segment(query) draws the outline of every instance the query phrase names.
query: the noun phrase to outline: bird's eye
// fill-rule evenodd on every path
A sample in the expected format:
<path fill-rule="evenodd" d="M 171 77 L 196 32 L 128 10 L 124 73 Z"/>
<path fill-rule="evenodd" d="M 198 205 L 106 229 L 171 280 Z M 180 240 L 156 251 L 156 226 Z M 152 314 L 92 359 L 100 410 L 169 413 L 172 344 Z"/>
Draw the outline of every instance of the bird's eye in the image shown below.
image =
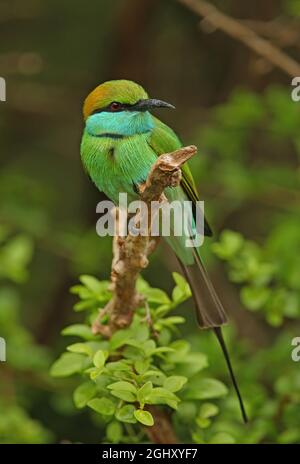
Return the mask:
<path fill-rule="evenodd" d="M 112 102 L 110 105 L 111 112 L 112 111 L 117 111 L 121 109 L 121 104 L 117 102 Z"/>

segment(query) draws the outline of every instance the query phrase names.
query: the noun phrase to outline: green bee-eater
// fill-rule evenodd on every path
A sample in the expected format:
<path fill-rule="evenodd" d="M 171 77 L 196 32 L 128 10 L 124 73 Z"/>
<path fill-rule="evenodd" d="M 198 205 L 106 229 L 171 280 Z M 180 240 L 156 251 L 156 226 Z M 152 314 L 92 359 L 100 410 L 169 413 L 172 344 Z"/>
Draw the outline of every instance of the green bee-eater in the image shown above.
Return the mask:
<path fill-rule="evenodd" d="M 123 80 L 107 81 L 95 88 L 85 100 L 83 110 L 85 125 L 81 146 L 81 156 L 84 167 L 91 179 L 99 190 L 103 192 L 117 205 L 120 192 L 127 193 L 129 200 L 139 199 L 137 186 L 145 181 L 153 164 L 159 155 L 170 152 L 182 147 L 182 143 L 174 131 L 157 118 L 152 115 L 151 111 L 160 108 L 175 108 L 171 104 L 155 99 L 150 99 L 144 89 L 139 85 L 131 81 Z M 198 323 L 201 328 L 210 328 L 214 329 L 223 350 L 235 389 L 236 389 L 242 412 L 245 422 L 247 418 L 221 332 L 221 327 L 227 320 L 226 314 L 200 259 L 199 249 L 186 247 L 181 237 L 174 236 L 167 238 L 179 260 L 191 287 L 195 303 Z M 188 166 L 184 165 L 182 169 L 182 178 L 180 186 L 170 189 L 166 189 L 166 196 L 170 201 L 175 199 L 183 201 L 188 200 L 192 201 L 195 205 L 199 198 L 193 178 Z M 204 229 L 205 235 L 212 235 L 209 225 L 204 220 Z"/>

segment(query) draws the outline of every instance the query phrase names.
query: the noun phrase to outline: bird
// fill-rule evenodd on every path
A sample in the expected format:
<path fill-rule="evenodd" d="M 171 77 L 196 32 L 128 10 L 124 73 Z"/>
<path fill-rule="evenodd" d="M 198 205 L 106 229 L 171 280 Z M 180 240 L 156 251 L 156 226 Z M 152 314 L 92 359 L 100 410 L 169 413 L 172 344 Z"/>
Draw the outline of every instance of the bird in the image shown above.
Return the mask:
<path fill-rule="evenodd" d="M 127 193 L 129 201 L 138 199 L 139 191 L 137 187 L 145 182 L 150 171 L 158 156 L 177 150 L 183 146 L 177 134 L 167 125 L 151 113 L 158 109 L 176 109 L 173 105 L 162 100 L 151 98 L 141 85 L 130 80 L 120 79 L 103 82 L 90 92 L 84 101 L 83 108 L 84 126 L 80 149 L 81 158 L 84 169 L 99 191 L 103 192 L 112 201 L 117 205 L 120 193 Z M 197 323 L 200 328 L 213 330 L 221 347 L 234 388 L 236 392 L 244 422 L 248 421 L 245 408 L 222 333 L 222 326 L 228 322 L 227 315 L 201 259 L 199 248 L 187 248 L 179 236 L 171 236 L 167 240 L 175 252 L 183 272 L 191 288 L 196 310 Z M 193 214 L 195 215 L 199 194 L 189 166 L 185 163 L 182 168 L 182 176 L 179 187 L 164 189 L 168 200 L 190 201 L 194 205 Z M 212 229 L 204 218 L 204 236 L 212 237 Z"/>

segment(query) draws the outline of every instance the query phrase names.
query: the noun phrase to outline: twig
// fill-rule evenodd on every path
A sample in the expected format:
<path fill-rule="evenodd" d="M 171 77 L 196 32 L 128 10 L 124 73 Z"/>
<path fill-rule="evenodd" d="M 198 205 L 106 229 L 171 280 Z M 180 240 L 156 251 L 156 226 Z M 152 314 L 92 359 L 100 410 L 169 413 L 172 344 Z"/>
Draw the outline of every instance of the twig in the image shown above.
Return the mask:
<path fill-rule="evenodd" d="M 288 21 L 280 18 L 273 20 L 269 21 L 251 20 L 240 20 L 241 23 L 252 29 L 255 33 L 260 35 L 264 37 L 275 41 L 279 47 L 284 47 L 295 46 L 299 47 L 300 43 L 300 25 L 299 20 L 290 20 Z"/>
<path fill-rule="evenodd" d="M 198 15 L 204 18 L 207 22 L 215 27 L 220 29 L 233 38 L 243 43 L 248 47 L 264 58 L 270 63 L 279 68 L 292 77 L 300 76 L 300 66 L 298 62 L 279 49 L 268 41 L 262 38 L 244 23 L 227 15 L 220 11 L 213 5 L 203 0 L 178 0 L 183 4 Z"/>

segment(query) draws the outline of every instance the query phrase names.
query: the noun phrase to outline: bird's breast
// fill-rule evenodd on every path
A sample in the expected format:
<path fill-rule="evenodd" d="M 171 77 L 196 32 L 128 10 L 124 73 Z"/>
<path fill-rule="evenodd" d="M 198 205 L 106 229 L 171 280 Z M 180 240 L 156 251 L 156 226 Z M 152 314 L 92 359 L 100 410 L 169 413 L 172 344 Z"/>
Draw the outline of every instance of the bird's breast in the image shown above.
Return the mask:
<path fill-rule="evenodd" d="M 137 186 L 146 180 L 151 167 L 156 160 L 156 156 L 149 143 L 150 133 L 148 134 L 141 134 L 133 136 L 120 138 L 102 137 L 100 138 L 94 137 L 89 134 L 85 134 L 82 141 L 81 150 L 81 157 L 86 170 L 93 181 L 100 191 L 103 191 L 113 202 L 118 203 L 119 193 L 127 193 L 129 197 L 127 201 L 137 198 Z"/>

